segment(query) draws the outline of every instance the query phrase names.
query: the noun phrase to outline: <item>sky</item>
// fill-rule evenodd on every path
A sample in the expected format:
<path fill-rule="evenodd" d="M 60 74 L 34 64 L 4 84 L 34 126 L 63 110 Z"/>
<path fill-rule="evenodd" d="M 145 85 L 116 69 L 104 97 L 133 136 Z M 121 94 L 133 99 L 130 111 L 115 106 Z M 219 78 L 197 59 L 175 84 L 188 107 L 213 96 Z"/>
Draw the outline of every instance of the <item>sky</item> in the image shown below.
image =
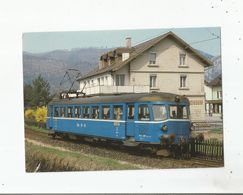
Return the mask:
<path fill-rule="evenodd" d="M 205 28 L 183 28 L 161 29 L 150 29 L 128 30 L 115 30 L 93 31 L 81 31 L 59 32 L 43 32 L 23 33 L 23 51 L 34 53 L 48 52 L 54 50 L 65 49 L 69 50 L 75 48 L 87 48 L 91 47 L 106 48 L 111 48 L 125 46 L 125 37 L 132 37 L 132 45 L 135 45 L 170 31 L 174 32 L 176 34 L 189 44 L 196 49 L 203 51 L 214 56 L 219 56 L 221 51 L 220 46 L 220 27 L 207 27 Z"/>

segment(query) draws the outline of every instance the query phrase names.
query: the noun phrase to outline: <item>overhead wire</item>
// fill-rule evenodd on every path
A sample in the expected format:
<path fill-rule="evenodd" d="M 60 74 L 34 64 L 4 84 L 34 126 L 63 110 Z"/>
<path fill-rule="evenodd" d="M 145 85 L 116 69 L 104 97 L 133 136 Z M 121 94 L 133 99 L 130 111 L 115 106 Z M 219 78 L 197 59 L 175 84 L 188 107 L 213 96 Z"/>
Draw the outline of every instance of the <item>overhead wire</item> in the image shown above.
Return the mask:
<path fill-rule="evenodd" d="M 195 44 L 196 44 L 209 41 L 219 39 L 219 37 L 215 37 L 217 38 L 212 38 L 199 41 L 189 43 L 190 45 Z"/>

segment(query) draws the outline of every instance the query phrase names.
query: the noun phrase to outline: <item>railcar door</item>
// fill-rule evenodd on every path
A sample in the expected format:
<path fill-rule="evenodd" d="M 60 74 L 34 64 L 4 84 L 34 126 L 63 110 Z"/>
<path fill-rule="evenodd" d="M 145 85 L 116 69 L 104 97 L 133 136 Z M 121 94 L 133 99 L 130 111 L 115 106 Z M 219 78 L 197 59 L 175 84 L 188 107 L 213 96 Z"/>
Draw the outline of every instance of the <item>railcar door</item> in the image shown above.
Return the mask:
<path fill-rule="evenodd" d="M 152 125 L 150 119 L 150 112 L 149 105 L 144 103 L 139 103 L 141 104 L 138 104 L 136 115 L 138 116 L 136 116 L 135 135 L 135 140 L 138 141 L 143 141 L 150 142 L 151 138 L 151 130 L 150 126 Z"/>
<path fill-rule="evenodd" d="M 126 124 L 126 136 L 129 137 L 134 137 L 135 133 L 135 129 L 133 128 L 135 128 L 134 117 L 135 109 L 134 104 L 127 104 L 127 109 Z"/>

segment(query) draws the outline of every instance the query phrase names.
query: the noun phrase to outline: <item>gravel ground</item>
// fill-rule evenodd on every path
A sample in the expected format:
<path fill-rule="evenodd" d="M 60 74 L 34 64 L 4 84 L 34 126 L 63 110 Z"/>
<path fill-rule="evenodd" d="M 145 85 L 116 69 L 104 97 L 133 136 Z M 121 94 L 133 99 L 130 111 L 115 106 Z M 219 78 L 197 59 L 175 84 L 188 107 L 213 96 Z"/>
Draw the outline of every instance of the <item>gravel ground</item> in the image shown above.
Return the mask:
<path fill-rule="evenodd" d="M 25 137 L 29 140 L 35 140 L 44 144 L 51 145 L 55 147 L 60 147 L 69 150 L 79 152 L 83 154 L 90 154 L 113 159 L 120 161 L 124 161 L 135 164 L 154 169 L 175 168 L 188 168 L 205 167 L 209 167 L 201 163 L 197 163 L 191 160 L 183 160 L 168 158 L 155 157 L 151 157 L 151 155 L 147 155 L 138 150 L 131 150 L 127 148 L 114 145 L 106 144 L 101 144 L 100 143 L 98 147 L 97 144 L 89 142 L 84 142 L 73 140 L 52 139 L 46 135 L 47 133 L 40 132 L 29 129 L 25 129 Z"/>

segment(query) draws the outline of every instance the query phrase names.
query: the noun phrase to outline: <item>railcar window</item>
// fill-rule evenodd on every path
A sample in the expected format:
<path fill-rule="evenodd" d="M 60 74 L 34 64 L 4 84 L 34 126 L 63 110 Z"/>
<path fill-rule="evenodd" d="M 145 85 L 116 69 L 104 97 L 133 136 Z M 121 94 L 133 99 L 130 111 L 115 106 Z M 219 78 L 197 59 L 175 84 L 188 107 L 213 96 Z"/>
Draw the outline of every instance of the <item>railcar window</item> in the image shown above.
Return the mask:
<path fill-rule="evenodd" d="M 188 119 L 188 114 L 186 106 L 180 105 L 176 105 L 178 106 L 170 106 L 170 118 L 177 119 Z"/>
<path fill-rule="evenodd" d="M 127 114 L 127 118 L 131 120 L 135 119 L 134 118 L 134 105 L 128 105 L 127 109 L 128 107 Z"/>
<path fill-rule="evenodd" d="M 92 118 L 94 119 L 98 119 L 99 117 L 99 106 L 92 106 Z"/>
<path fill-rule="evenodd" d="M 162 105 L 153 105 L 152 108 L 153 112 L 154 120 L 163 120 L 167 119 L 167 114 L 166 107 Z"/>
<path fill-rule="evenodd" d="M 102 106 L 102 114 L 101 118 L 104 119 L 108 119 L 106 120 L 110 119 L 110 106 Z"/>
<path fill-rule="evenodd" d="M 139 105 L 138 112 L 138 120 L 150 120 L 150 115 L 148 105 Z"/>
<path fill-rule="evenodd" d="M 123 106 L 119 106 L 117 105 L 113 107 L 113 119 L 117 120 L 121 120 L 123 116 Z"/>
<path fill-rule="evenodd" d="M 76 118 L 80 118 L 80 107 L 78 106 L 76 106 L 74 111 L 75 117 Z"/>
<path fill-rule="evenodd" d="M 83 109 L 83 118 L 89 118 L 89 115 L 90 111 L 89 106 L 84 106 Z"/>
<path fill-rule="evenodd" d="M 68 111 L 67 114 L 69 118 L 70 118 L 74 117 L 72 116 L 73 114 L 72 110 L 73 112 L 73 107 L 68 107 Z"/>
<path fill-rule="evenodd" d="M 54 117 L 59 117 L 59 109 L 60 108 L 56 107 L 54 109 Z"/>
<path fill-rule="evenodd" d="M 66 108 L 65 107 L 61 107 L 60 110 L 61 117 L 65 117 L 65 112 Z"/>

